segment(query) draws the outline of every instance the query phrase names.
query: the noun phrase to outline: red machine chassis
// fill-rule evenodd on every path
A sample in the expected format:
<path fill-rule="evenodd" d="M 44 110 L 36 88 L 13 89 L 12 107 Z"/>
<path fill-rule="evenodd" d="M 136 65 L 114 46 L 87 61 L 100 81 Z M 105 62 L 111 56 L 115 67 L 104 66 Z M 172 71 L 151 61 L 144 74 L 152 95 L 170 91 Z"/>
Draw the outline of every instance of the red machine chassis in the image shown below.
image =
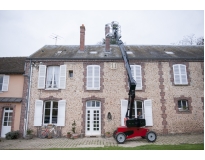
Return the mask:
<path fill-rule="evenodd" d="M 121 126 L 119 127 L 118 127 L 116 131 L 113 133 L 113 135 L 114 139 L 116 134 L 117 135 L 119 133 L 124 133 L 126 135 L 126 139 L 128 139 L 136 137 L 143 137 L 145 138 L 148 131 L 149 133 L 149 129 L 142 127 L 131 127 Z"/>

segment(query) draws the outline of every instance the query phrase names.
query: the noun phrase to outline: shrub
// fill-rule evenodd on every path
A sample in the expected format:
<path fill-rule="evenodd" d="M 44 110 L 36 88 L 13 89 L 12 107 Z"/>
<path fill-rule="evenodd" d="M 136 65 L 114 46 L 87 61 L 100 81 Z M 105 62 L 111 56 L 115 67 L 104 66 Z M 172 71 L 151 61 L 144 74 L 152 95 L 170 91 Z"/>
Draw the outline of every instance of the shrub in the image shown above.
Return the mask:
<path fill-rule="evenodd" d="M 17 131 L 12 131 L 7 133 L 6 135 L 6 139 L 17 139 L 18 138 L 20 133 L 19 133 L 18 129 Z"/>
<path fill-rule="evenodd" d="M 33 132 L 33 130 L 32 129 L 28 129 L 27 131 L 27 135 L 31 135 Z"/>

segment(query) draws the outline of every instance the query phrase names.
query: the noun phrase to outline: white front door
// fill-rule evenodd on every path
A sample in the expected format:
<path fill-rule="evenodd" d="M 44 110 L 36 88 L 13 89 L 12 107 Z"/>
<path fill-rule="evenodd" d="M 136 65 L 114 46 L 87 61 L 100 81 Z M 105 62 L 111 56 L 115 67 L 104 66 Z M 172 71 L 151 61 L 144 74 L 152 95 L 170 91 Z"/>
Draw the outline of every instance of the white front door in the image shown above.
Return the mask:
<path fill-rule="evenodd" d="M 13 114 L 13 108 L 6 107 L 8 108 L 4 108 L 3 117 L 2 122 L 2 126 L 1 137 L 6 137 L 5 134 L 11 131 L 12 118 Z"/>
<path fill-rule="evenodd" d="M 85 135 L 88 136 L 97 136 L 101 135 L 101 103 L 100 101 L 90 100 L 92 101 L 87 101 L 86 104 L 86 113 L 85 130 Z"/>

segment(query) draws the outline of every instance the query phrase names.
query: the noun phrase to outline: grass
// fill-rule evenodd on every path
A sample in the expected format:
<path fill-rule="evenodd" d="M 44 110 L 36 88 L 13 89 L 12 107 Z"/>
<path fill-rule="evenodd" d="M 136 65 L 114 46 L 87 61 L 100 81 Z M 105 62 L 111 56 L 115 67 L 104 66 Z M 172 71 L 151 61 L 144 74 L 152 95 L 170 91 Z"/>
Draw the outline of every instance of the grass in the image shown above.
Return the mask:
<path fill-rule="evenodd" d="M 97 147 L 80 148 L 55 148 L 45 149 L 48 150 L 204 150 L 204 143 L 200 144 L 188 144 L 172 145 L 146 145 L 134 147 L 123 147 L 113 146 Z"/>

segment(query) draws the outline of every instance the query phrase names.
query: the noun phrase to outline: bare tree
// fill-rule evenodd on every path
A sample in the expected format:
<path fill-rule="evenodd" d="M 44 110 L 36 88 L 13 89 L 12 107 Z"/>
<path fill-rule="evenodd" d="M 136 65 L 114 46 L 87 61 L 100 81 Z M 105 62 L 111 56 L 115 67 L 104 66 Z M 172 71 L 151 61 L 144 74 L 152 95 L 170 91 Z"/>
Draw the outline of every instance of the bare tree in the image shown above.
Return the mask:
<path fill-rule="evenodd" d="M 203 36 L 198 38 L 197 37 L 196 44 L 197 45 L 204 45 L 204 37 Z"/>
<path fill-rule="evenodd" d="M 184 36 L 182 40 L 178 42 L 181 43 L 181 45 L 192 45 L 196 44 L 196 38 L 194 34 L 189 35 L 185 36 Z"/>
<path fill-rule="evenodd" d="M 183 39 L 176 43 L 170 43 L 173 45 L 204 45 L 204 37 L 202 36 L 198 38 L 196 38 L 195 34 L 191 34 L 191 35 L 184 36 Z"/>

